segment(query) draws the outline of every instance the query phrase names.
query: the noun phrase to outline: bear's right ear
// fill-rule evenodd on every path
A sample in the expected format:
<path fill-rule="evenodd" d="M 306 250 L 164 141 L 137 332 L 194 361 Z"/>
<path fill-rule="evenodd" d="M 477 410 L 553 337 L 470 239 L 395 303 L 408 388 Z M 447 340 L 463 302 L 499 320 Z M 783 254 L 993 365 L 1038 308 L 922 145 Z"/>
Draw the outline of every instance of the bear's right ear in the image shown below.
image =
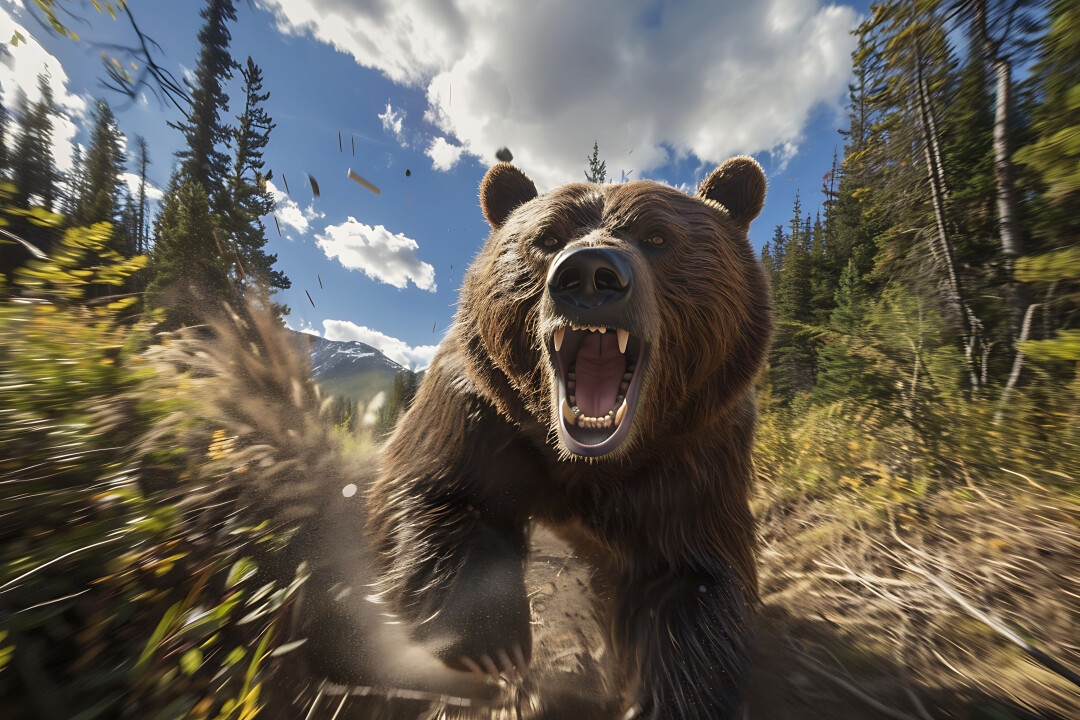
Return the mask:
<path fill-rule="evenodd" d="M 480 201 L 485 217 L 493 229 L 499 228 L 515 208 L 538 196 L 534 183 L 527 176 L 514 166 L 508 163 L 498 163 L 490 168 L 482 181 L 480 189 Z"/>
<path fill-rule="evenodd" d="M 697 192 L 697 197 L 710 199 L 722 205 L 739 228 L 744 232 L 748 229 L 751 222 L 760 212 L 763 207 L 767 183 L 765 175 L 760 165 L 752 158 L 743 156 L 732 158 L 724 162 L 703 181 Z"/>

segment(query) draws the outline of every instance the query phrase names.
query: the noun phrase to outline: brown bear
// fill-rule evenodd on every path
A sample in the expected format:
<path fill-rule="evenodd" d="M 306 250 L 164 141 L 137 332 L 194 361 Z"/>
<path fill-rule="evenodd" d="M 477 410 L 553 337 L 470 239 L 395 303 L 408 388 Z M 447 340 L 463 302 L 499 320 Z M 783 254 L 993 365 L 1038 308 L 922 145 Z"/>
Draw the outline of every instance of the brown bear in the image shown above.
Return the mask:
<path fill-rule="evenodd" d="M 756 414 L 752 383 L 766 356 L 771 327 L 768 285 L 745 234 L 763 205 L 766 181 L 758 163 L 744 156 L 726 161 L 706 178 L 694 196 L 647 180 L 617 185 L 571 184 L 541 195 L 523 173 L 507 163 L 494 165 L 483 180 L 479 199 L 492 232 L 466 276 L 454 325 L 442 342 L 412 405 L 387 442 L 377 480 L 367 494 L 382 597 L 432 652 L 452 667 L 512 677 L 525 671 L 531 653 L 530 620 L 524 582 L 530 527 L 537 522 L 552 527 L 595 564 L 595 592 L 625 687 L 624 708 L 648 718 L 727 718 L 738 716 L 740 683 L 747 669 L 752 608 L 757 598 L 753 520 L 748 504 L 753 474 L 750 455 Z"/>

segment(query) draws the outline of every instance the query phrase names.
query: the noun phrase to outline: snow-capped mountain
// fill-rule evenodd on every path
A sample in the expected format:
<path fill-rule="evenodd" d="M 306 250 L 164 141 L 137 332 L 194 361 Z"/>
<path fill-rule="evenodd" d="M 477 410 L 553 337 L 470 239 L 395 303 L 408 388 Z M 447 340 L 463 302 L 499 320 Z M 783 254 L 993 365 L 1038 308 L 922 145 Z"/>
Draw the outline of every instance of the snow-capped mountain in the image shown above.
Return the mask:
<path fill-rule="evenodd" d="M 350 397 L 356 400 L 366 402 L 375 396 L 378 392 L 392 388 L 395 376 L 407 369 L 391 360 L 374 347 L 357 341 L 336 341 L 293 331 L 293 336 L 303 349 L 311 353 L 312 376 L 330 394 Z"/>
<path fill-rule="evenodd" d="M 374 347 L 357 341 L 335 341 L 315 336 L 298 333 L 310 339 L 312 375 L 316 378 L 328 377 L 376 369 L 389 369 L 396 373 L 406 369 L 402 366 L 391 360 Z"/>

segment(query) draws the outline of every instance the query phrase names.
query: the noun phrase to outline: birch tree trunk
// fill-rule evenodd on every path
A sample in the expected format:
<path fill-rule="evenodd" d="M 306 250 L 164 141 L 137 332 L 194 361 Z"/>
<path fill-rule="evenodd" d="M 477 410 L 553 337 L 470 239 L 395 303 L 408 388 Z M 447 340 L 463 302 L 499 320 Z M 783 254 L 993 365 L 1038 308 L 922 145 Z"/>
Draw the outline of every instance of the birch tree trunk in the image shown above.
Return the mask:
<path fill-rule="evenodd" d="M 982 324 L 972 310 L 965 299 L 948 230 L 945 204 L 947 193 L 944 170 L 940 161 L 940 155 L 935 149 L 939 147 L 932 110 L 923 72 L 920 43 L 916 37 L 914 44 L 914 65 L 916 85 L 916 106 L 917 120 L 920 127 L 931 190 L 931 197 L 935 215 L 936 241 L 930 240 L 931 249 L 937 259 L 944 267 L 946 274 L 946 302 L 959 317 L 962 325 L 964 354 L 967 361 L 972 390 L 977 393 L 981 386 L 976 351 L 982 344 Z"/>

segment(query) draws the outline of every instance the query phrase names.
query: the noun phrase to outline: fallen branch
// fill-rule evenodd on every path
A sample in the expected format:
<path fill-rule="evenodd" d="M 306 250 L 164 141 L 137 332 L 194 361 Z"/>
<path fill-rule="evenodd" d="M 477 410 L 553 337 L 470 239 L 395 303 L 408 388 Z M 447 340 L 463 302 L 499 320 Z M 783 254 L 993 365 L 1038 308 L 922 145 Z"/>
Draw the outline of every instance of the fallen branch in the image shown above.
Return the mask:
<path fill-rule="evenodd" d="M 895 552 L 888 550 L 893 557 L 900 561 L 902 567 L 921 576 L 936 586 L 969 614 L 1003 637 L 1017 646 L 1038 663 L 1080 688 L 1080 675 L 1040 649 L 1032 645 L 1022 637 L 995 617 L 974 606 L 948 583 L 933 573 L 917 565 L 904 561 Z M 940 565 L 933 556 L 915 548 L 900 538 L 894 523 L 890 522 L 893 539 L 912 552 L 935 564 Z"/>
<path fill-rule="evenodd" d="M 1019 647 L 1027 654 L 1046 668 L 1054 672 L 1080 688 L 1080 675 L 1043 651 L 1027 642 L 1017 633 L 989 614 L 977 608 L 946 582 L 932 573 L 912 564 L 905 564 L 905 568 L 922 576 L 935 585 L 958 604 L 970 615 L 979 620 L 993 630 Z"/>

